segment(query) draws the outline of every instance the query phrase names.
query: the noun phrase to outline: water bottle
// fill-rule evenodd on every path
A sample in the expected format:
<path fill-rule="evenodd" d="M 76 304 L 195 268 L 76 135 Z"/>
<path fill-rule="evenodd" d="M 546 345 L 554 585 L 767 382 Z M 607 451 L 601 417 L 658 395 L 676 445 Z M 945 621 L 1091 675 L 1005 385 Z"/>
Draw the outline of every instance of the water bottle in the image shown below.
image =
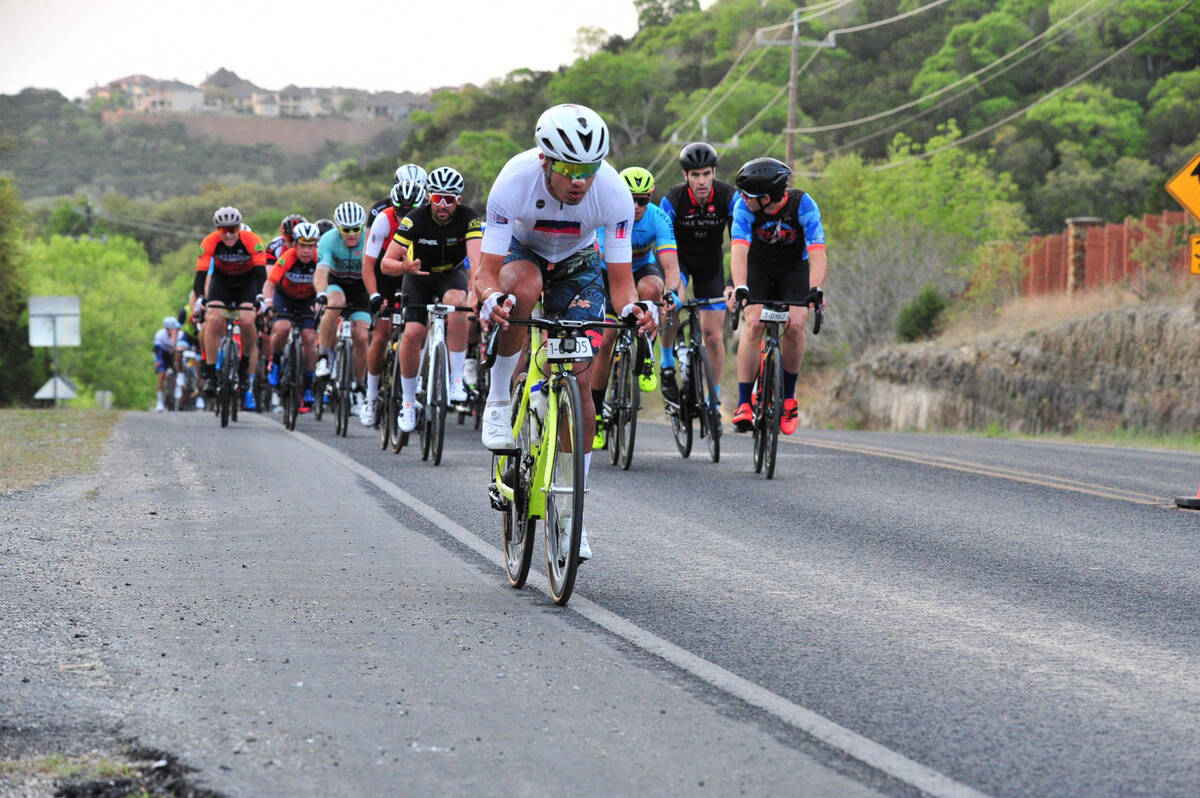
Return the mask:
<path fill-rule="evenodd" d="M 543 379 L 534 384 L 531 390 L 529 405 L 531 415 L 530 426 L 531 440 L 534 445 L 540 444 L 542 436 L 542 429 L 548 402 L 547 396 L 548 388 L 547 382 Z"/>
<path fill-rule="evenodd" d="M 689 362 L 689 357 L 690 351 L 688 347 L 685 346 L 676 348 L 677 371 L 680 377 L 680 383 L 686 382 L 687 378 Z"/>

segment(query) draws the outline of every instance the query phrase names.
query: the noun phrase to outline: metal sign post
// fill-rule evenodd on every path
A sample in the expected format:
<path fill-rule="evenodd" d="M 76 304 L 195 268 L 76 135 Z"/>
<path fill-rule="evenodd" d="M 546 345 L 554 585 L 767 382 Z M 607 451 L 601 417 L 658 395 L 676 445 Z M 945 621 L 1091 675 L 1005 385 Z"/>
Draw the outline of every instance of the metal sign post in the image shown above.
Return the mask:
<path fill-rule="evenodd" d="M 54 360 L 51 396 L 57 406 L 62 398 L 71 398 L 60 391 L 58 347 L 63 346 L 81 346 L 80 301 L 78 296 L 32 296 L 29 305 L 29 342 L 31 347 L 52 347 Z"/>

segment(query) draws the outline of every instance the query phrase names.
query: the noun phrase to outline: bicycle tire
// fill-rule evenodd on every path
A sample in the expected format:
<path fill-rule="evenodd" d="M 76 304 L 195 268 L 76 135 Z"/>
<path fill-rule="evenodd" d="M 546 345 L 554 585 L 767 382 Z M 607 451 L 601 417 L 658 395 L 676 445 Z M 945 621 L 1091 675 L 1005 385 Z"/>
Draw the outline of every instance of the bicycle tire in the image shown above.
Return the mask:
<path fill-rule="evenodd" d="M 380 421 L 378 425 L 382 451 L 386 451 L 390 444 L 392 428 L 389 415 L 391 410 L 391 376 L 394 353 L 389 344 L 385 356 L 385 361 L 380 376 L 377 399 L 377 416 Z"/>
<path fill-rule="evenodd" d="M 545 535 L 548 583 L 552 599 L 559 606 L 567 605 L 576 581 L 583 522 L 585 486 L 584 481 L 584 452 L 579 387 L 573 375 L 565 373 L 556 375 L 551 396 L 557 407 L 558 426 L 550 436 L 544 438 L 543 444 L 551 456 L 549 488 L 546 495 Z M 561 451 L 560 441 L 570 451 Z"/>
<path fill-rule="evenodd" d="M 753 392 L 755 399 L 753 409 L 753 464 L 755 473 L 761 473 L 765 457 L 766 437 L 765 433 L 766 425 L 764 418 L 766 405 L 765 404 L 765 357 L 760 363 L 760 371 L 754 385 Z"/>
<path fill-rule="evenodd" d="M 615 466 L 619 461 L 619 455 L 620 437 L 617 433 L 621 419 L 619 398 L 621 394 L 620 383 L 625 354 L 619 338 L 611 357 L 607 384 L 605 392 L 605 402 L 610 412 L 605 422 L 608 427 L 606 445 L 609 452 L 610 464 Z M 603 407 L 595 408 L 598 420 L 603 418 Z"/>
<path fill-rule="evenodd" d="M 392 452 L 398 454 L 406 444 L 408 440 L 408 433 L 401 431 L 399 427 L 399 414 L 402 407 L 402 384 L 398 350 L 392 349 L 394 355 L 391 367 L 392 371 L 391 382 L 391 388 L 388 396 L 389 400 L 388 423 L 392 425 L 390 430 Z"/>
<path fill-rule="evenodd" d="M 683 458 L 688 458 L 691 452 L 693 444 L 692 415 L 692 399 L 694 392 L 691 369 L 689 369 L 683 382 L 679 387 L 679 403 L 675 412 L 669 413 L 673 436 L 678 450 Z"/>
<path fill-rule="evenodd" d="M 783 401 L 783 382 L 781 354 L 776 348 L 768 353 L 765 371 L 769 376 L 768 381 L 770 388 L 768 392 L 769 400 L 767 418 L 766 441 L 767 446 L 766 457 L 766 479 L 772 479 L 775 472 L 778 441 L 780 430 Z"/>
<path fill-rule="evenodd" d="M 292 382 L 294 365 L 290 345 L 283 355 L 280 371 L 282 376 L 279 382 L 283 424 L 287 430 L 291 431 L 295 429 L 295 421 L 293 416 L 294 398 L 292 392 Z"/>
<path fill-rule="evenodd" d="M 695 376 L 695 381 L 700 422 L 699 427 L 701 436 L 704 437 L 712 462 L 718 463 L 720 459 L 720 417 L 713 374 L 705 347 L 701 344 L 696 346 L 692 354 L 693 369 L 699 368 L 700 373 Z"/>
<path fill-rule="evenodd" d="M 475 396 L 473 405 L 474 427 L 476 431 L 480 430 L 487 396 L 490 390 L 490 369 L 483 367 L 483 357 L 478 359 L 478 372 L 477 383 L 475 387 Z"/>
<path fill-rule="evenodd" d="M 616 437 L 620 440 L 620 454 L 619 461 L 623 470 L 630 470 L 636 437 L 637 415 L 641 392 L 635 371 L 636 365 L 634 355 L 636 348 L 631 346 L 627 351 L 622 370 L 621 393 L 619 399 L 621 410 L 621 418 Z"/>
<path fill-rule="evenodd" d="M 536 520 L 529 517 L 529 492 L 532 486 L 532 475 L 527 464 L 531 459 L 526 456 L 530 449 L 530 435 L 527 423 L 517 433 L 518 455 L 502 455 L 496 466 L 511 468 L 510 476 L 514 497 L 503 517 L 502 526 L 506 576 L 512 588 L 521 589 L 526 582 L 531 565 L 534 546 Z M 514 388 L 510 405 L 510 423 L 514 423 L 523 400 L 525 378 L 521 377 Z"/>
<path fill-rule="evenodd" d="M 346 438 L 348 434 L 350 415 L 350 406 L 352 386 L 351 381 L 351 372 L 353 365 L 352 348 L 344 342 L 339 342 L 338 355 L 339 364 L 337 386 L 337 419 L 338 423 L 337 434 Z"/>
<path fill-rule="evenodd" d="M 433 365 L 433 394 L 430 405 L 433 439 L 431 443 L 431 451 L 433 466 L 440 465 L 443 451 L 446 417 L 449 409 L 448 402 L 448 372 L 449 364 L 447 348 L 443 342 L 436 347 Z"/>

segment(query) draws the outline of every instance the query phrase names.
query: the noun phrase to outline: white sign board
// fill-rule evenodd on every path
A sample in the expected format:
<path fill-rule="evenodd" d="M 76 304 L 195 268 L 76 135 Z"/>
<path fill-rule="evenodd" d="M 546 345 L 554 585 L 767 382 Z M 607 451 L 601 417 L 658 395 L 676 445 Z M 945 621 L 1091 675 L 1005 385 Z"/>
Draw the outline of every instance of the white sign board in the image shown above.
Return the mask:
<path fill-rule="evenodd" d="M 80 301 L 78 296 L 32 296 L 29 302 L 29 341 L 31 347 L 76 347 L 81 345 Z"/>
<path fill-rule="evenodd" d="M 62 377 L 54 377 L 43 385 L 34 396 L 35 400 L 71 399 L 75 398 L 76 393 L 68 383 Z"/>

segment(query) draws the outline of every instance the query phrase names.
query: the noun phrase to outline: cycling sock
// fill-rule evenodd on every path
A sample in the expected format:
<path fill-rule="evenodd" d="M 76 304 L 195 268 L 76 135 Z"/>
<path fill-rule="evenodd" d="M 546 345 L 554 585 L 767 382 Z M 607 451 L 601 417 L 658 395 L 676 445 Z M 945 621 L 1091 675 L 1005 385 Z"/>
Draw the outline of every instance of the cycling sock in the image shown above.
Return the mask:
<path fill-rule="evenodd" d="M 312 386 L 314 379 L 314 371 L 305 371 L 303 377 L 303 386 L 305 390 L 310 390 Z"/>
<path fill-rule="evenodd" d="M 449 350 L 450 377 L 452 381 L 456 379 L 461 379 L 463 374 L 463 368 L 466 358 L 466 350 L 458 351 Z"/>
<path fill-rule="evenodd" d="M 742 404 L 750 404 L 753 382 L 739 382 L 738 384 L 739 402 L 739 406 Z"/>
<path fill-rule="evenodd" d="M 401 376 L 402 396 L 403 403 L 412 403 L 415 399 L 415 395 L 419 381 L 419 377 L 405 377 Z"/>
<path fill-rule="evenodd" d="M 784 369 L 783 373 L 784 395 L 784 399 L 792 399 L 795 395 L 795 389 L 798 377 L 798 372 L 790 372 Z"/>
<path fill-rule="evenodd" d="M 377 398 L 380 379 L 380 375 L 376 374 L 372 374 L 368 372 L 367 377 L 366 397 L 368 401 L 373 401 Z"/>
<path fill-rule="evenodd" d="M 509 356 L 497 356 L 491 370 L 491 381 L 487 403 L 500 402 L 508 402 L 511 398 L 511 382 L 521 354 L 517 353 Z"/>
<path fill-rule="evenodd" d="M 667 346 L 663 346 L 661 350 L 661 356 L 660 360 L 662 369 L 674 369 L 676 361 L 675 358 L 674 347 Z"/>
<path fill-rule="evenodd" d="M 603 405 L 605 389 L 591 389 L 594 407 L 597 417 L 599 417 Z"/>

